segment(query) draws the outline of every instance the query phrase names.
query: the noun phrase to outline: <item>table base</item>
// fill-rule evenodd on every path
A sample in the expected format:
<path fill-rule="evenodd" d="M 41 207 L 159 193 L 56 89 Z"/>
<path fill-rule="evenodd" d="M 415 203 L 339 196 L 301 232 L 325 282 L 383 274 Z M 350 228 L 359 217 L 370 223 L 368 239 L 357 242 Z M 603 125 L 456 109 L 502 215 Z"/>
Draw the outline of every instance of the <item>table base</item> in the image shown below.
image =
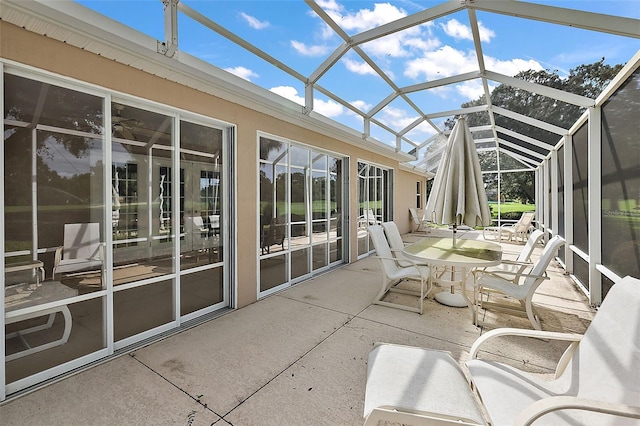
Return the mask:
<path fill-rule="evenodd" d="M 453 293 L 449 291 L 443 291 L 435 295 L 435 300 L 444 305 L 452 307 L 467 307 L 469 306 L 463 295 L 457 293 Z"/>

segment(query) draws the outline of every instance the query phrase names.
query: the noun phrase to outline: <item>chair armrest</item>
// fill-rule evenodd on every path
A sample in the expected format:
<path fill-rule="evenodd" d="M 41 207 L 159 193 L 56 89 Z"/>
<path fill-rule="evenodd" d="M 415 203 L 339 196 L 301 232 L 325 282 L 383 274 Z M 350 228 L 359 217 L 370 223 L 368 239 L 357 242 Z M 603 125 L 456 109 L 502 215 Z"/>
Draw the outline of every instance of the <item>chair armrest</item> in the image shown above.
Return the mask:
<path fill-rule="evenodd" d="M 568 333 L 548 331 L 533 330 L 514 328 L 498 328 L 485 333 L 475 340 L 470 350 L 470 359 L 476 359 L 481 346 L 488 341 L 496 337 L 513 336 L 529 337 L 541 339 L 556 340 L 561 340 L 573 342 L 578 342 L 582 339 L 582 335 L 573 333 Z"/>
<path fill-rule="evenodd" d="M 420 411 L 415 412 L 399 411 L 390 406 L 380 406 L 372 410 L 365 420 L 364 426 L 372 426 L 385 424 L 402 425 L 431 426 L 445 426 L 449 425 L 470 426 L 480 426 L 475 422 L 471 422 L 466 419 L 460 419 L 443 415 L 442 414 Z"/>
<path fill-rule="evenodd" d="M 57 246 L 56 249 L 54 257 L 54 268 L 59 264 L 62 259 L 63 246 Z"/>
<path fill-rule="evenodd" d="M 531 266 L 534 264 L 531 262 L 525 261 L 524 263 L 523 261 L 509 260 L 506 259 L 501 261 L 502 264 L 517 265 L 527 266 Z"/>
<path fill-rule="evenodd" d="M 472 272 L 476 280 L 484 275 L 488 275 L 505 280 L 504 275 L 507 275 L 515 277 L 526 277 L 539 278 L 545 280 L 551 279 L 550 278 L 545 271 L 544 275 L 528 274 L 521 273 L 508 271 L 495 271 L 475 270 Z"/>
<path fill-rule="evenodd" d="M 422 280 L 427 281 L 429 280 L 429 276 L 425 277 L 420 268 L 421 267 L 426 268 L 430 270 L 426 265 L 419 265 L 415 262 L 409 258 L 405 257 L 401 259 L 399 259 L 395 257 L 384 257 L 375 255 L 371 257 L 376 258 L 382 260 L 391 260 L 395 262 L 399 260 L 411 263 L 413 267 L 415 267 Z"/>
<path fill-rule="evenodd" d="M 640 419 L 640 407 L 598 400 L 587 399 L 578 397 L 568 396 L 555 396 L 536 401 L 525 408 L 518 416 L 514 423 L 520 425 L 529 425 L 539 418 L 546 414 L 556 411 L 570 409 L 575 409 L 607 414 L 637 419 Z"/>

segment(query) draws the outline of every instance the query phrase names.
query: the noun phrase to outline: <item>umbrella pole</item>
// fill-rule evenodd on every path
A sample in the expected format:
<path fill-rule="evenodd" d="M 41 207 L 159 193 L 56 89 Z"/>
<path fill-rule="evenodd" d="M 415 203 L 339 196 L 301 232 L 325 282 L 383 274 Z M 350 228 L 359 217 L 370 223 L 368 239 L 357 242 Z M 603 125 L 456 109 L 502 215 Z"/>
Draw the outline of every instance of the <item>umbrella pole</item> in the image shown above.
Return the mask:
<path fill-rule="evenodd" d="M 455 248 L 456 246 L 456 238 L 457 228 L 457 224 L 454 223 L 453 226 L 453 239 L 452 243 L 453 243 L 452 247 Z"/>

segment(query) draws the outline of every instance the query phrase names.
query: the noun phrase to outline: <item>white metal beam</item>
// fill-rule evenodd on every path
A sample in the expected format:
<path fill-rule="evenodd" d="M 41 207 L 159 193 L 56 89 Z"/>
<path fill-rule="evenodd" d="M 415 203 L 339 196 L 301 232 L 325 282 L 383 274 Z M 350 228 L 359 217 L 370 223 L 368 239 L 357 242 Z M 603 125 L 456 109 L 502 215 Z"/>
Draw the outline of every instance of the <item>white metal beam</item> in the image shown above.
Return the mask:
<path fill-rule="evenodd" d="M 558 126 L 536 119 L 514 112 L 498 106 L 492 105 L 490 109 L 494 111 L 493 112 L 504 116 L 547 131 L 562 136 L 568 133 L 568 130 Z"/>
<path fill-rule="evenodd" d="M 552 6 L 515 1 L 493 0 L 475 0 L 468 5 L 475 9 L 490 12 L 546 22 L 555 24 L 635 38 L 640 38 L 640 28 L 637 19 L 621 17 Z"/>
<path fill-rule="evenodd" d="M 534 83 L 513 77 L 508 76 L 487 70 L 485 74 L 488 79 L 514 87 L 551 98 L 582 107 L 589 107 L 595 105 L 595 100 L 590 98 L 574 94 L 539 84 Z"/>

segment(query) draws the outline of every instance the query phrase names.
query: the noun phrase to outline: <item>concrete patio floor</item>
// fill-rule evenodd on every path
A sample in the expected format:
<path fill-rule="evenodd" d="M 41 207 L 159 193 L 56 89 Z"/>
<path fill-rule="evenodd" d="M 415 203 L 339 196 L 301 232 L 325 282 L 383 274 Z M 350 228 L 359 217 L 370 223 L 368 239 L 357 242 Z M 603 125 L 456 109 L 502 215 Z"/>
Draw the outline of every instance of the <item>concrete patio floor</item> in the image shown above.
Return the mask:
<path fill-rule="evenodd" d="M 312 279 L 223 316 L 58 381 L 38 390 L 8 401 L 0 406 L 0 423 L 4 425 L 108 425 L 123 424 L 166 425 L 361 425 L 368 355 L 375 342 L 391 342 L 449 351 L 463 366 L 474 340 L 487 330 L 502 327 L 532 328 L 526 318 L 481 311 L 481 327 L 473 326 L 469 308 L 452 308 L 439 304 L 431 298 L 426 301 L 423 315 L 371 304 L 381 285 L 378 259 L 367 258 Z M 542 319 L 543 329 L 583 333 L 594 314 L 585 297 L 553 261 L 548 270 L 551 279 L 544 282 L 534 298 Z M 482 357 L 500 360 L 549 377 L 566 343 L 514 338 L 493 343 Z M 467 231 L 460 238 L 482 238 L 478 231 Z M 405 241 L 414 241 L 426 235 L 417 233 L 405 235 Z M 504 244 L 506 251 L 518 251 L 522 246 Z M 452 235 L 446 230 L 433 230 L 429 235 Z"/>

